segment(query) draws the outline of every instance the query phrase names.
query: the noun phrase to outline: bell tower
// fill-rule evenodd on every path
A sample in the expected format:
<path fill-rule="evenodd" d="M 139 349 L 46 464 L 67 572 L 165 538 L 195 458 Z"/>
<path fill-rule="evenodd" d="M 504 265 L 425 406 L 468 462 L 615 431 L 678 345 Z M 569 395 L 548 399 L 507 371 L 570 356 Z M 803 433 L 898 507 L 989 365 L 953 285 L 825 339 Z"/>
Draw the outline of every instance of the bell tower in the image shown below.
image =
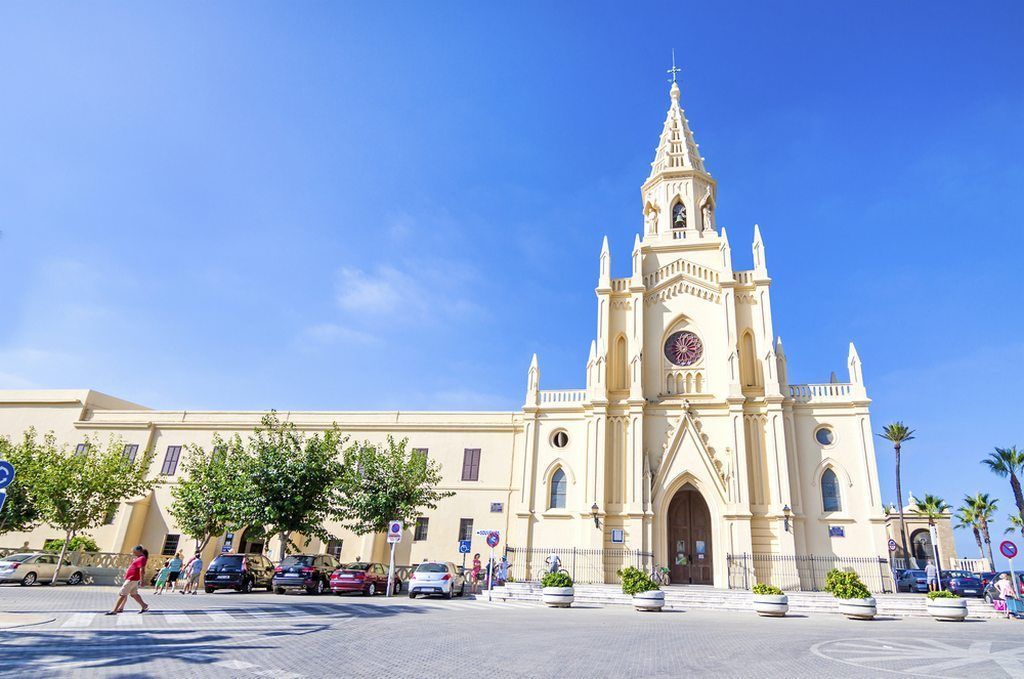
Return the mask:
<path fill-rule="evenodd" d="M 716 196 L 716 184 L 706 169 L 684 111 L 680 106 L 680 92 L 674 69 L 670 94 L 671 101 L 659 140 L 650 175 L 641 187 L 645 223 L 644 244 L 677 240 L 697 241 L 715 235 L 714 215 Z"/>

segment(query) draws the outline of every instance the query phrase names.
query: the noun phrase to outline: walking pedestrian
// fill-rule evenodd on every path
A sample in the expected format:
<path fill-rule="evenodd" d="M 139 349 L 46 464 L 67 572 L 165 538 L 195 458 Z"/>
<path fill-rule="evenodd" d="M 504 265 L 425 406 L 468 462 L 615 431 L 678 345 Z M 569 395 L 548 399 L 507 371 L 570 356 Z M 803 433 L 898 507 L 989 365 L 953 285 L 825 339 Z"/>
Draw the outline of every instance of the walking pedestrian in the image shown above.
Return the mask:
<path fill-rule="evenodd" d="M 502 586 L 506 584 L 508 575 L 508 565 L 507 556 L 503 555 L 498 565 L 498 584 Z"/>
<path fill-rule="evenodd" d="M 115 615 L 122 612 L 129 596 L 141 606 L 140 614 L 148 611 L 149 607 L 140 596 L 138 592 L 148 558 L 148 551 L 139 545 L 132 549 L 133 560 L 126 570 L 124 577 L 124 582 L 119 592 L 118 597 L 112 610 L 107 612 L 106 615 Z"/>
<path fill-rule="evenodd" d="M 1005 610 L 1005 617 L 1009 618 L 1011 614 L 1010 607 L 1009 599 L 1018 599 L 1017 593 L 1014 590 L 1013 584 L 1009 577 L 1008 573 L 1001 573 L 994 586 L 998 597 L 1006 603 Z"/>
<path fill-rule="evenodd" d="M 180 551 L 175 553 L 168 563 L 169 571 L 167 581 L 170 586 L 170 591 L 175 591 L 177 582 L 183 565 L 183 561 Z"/>
<path fill-rule="evenodd" d="M 184 570 L 186 579 L 185 585 L 180 592 L 183 594 L 190 593 L 195 596 L 198 590 L 199 580 L 202 573 L 203 563 L 200 551 L 196 553 L 189 561 Z"/>
<path fill-rule="evenodd" d="M 477 553 L 473 556 L 471 573 L 472 593 L 476 594 L 478 591 L 480 575 L 482 568 L 480 554 Z"/>
<path fill-rule="evenodd" d="M 155 594 L 162 594 L 166 586 L 170 571 L 169 561 L 165 561 L 163 566 L 158 572 L 155 584 Z"/>
<path fill-rule="evenodd" d="M 926 578 L 929 592 L 936 591 L 938 590 L 938 569 L 932 561 L 928 561 L 925 568 Z"/>

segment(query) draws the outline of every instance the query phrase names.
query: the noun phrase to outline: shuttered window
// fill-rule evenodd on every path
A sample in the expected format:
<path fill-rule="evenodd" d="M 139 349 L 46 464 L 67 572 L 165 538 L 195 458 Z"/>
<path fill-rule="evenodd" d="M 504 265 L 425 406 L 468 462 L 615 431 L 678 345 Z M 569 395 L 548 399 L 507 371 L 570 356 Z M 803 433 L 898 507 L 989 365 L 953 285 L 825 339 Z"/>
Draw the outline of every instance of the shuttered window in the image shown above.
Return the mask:
<path fill-rule="evenodd" d="M 136 444 L 128 444 L 124 446 L 123 452 L 124 456 L 129 462 L 134 463 L 137 453 L 139 446 Z"/>
<path fill-rule="evenodd" d="M 429 521 L 427 517 L 418 517 L 416 520 L 414 535 L 414 541 L 421 541 L 427 539 Z"/>
<path fill-rule="evenodd" d="M 480 449 L 465 449 L 462 473 L 462 481 L 479 481 Z"/>
<path fill-rule="evenodd" d="M 181 450 L 181 446 L 168 446 L 163 464 L 161 470 L 161 475 L 172 475 L 176 472 Z"/>
<path fill-rule="evenodd" d="M 473 533 L 473 519 L 469 518 L 460 519 L 459 534 L 458 540 L 471 540 Z"/>
<path fill-rule="evenodd" d="M 178 548 L 180 540 L 180 534 L 167 534 L 161 550 L 161 556 L 174 556 Z"/>
<path fill-rule="evenodd" d="M 412 451 L 414 455 L 421 455 L 426 462 L 428 455 L 428 448 L 414 448 Z"/>

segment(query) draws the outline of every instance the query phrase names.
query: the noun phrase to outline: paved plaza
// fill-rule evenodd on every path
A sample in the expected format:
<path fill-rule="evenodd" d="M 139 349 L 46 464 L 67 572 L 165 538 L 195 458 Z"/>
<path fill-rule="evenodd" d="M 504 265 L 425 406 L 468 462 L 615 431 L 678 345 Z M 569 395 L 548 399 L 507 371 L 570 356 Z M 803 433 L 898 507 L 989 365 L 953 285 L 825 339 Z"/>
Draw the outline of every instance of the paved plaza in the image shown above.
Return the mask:
<path fill-rule="evenodd" d="M 489 603 L 482 599 L 431 600 L 415 599 L 224 593 L 190 596 L 145 593 L 153 611 L 142 616 L 131 609 L 118 617 L 102 616 L 117 590 L 105 587 L 1 587 L 0 676 L 151 677 L 363 677 L 673 677 L 696 674 L 723 677 L 857 677 L 887 674 L 939 677 L 1024 677 L 1024 629 L 1019 622 L 999 620 L 941 624 L 927 619 L 880 619 L 870 622 L 848 621 L 836 615 L 792 616 L 782 619 L 761 619 L 752 614 L 709 611 L 676 611 L 644 614 L 620 607 L 576 607 L 562 611 L 524 602 Z M 16 628 L 19 621 L 36 623 Z"/>

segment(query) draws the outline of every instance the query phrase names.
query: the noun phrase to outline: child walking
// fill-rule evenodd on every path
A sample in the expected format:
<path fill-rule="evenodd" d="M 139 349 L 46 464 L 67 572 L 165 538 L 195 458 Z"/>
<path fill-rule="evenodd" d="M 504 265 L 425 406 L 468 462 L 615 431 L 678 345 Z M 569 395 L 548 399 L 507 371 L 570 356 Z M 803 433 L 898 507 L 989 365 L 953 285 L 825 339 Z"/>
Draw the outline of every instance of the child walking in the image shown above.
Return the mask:
<path fill-rule="evenodd" d="M 171 569 L 168 561 L 165 561 L 162 568 L 158 572 L 155 584 L 155 594 L 160 594 L 165 590 Z"/>

